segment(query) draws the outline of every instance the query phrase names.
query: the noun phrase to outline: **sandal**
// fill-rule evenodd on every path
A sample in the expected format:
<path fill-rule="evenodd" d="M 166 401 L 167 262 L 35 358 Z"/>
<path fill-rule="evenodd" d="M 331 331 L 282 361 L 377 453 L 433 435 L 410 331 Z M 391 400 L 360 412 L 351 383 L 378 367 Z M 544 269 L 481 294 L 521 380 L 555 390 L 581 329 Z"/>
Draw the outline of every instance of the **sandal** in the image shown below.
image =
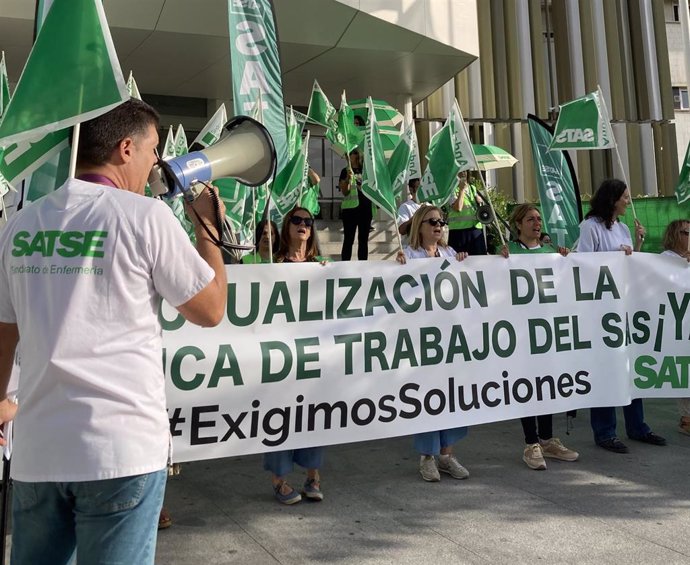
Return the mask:
<path fill-rule="evenodd" d="M 158 530 L 166 529 L 172 526 L 172 520 L 170 515 L 166 509 L 163 506 L 159 514 Z"/>

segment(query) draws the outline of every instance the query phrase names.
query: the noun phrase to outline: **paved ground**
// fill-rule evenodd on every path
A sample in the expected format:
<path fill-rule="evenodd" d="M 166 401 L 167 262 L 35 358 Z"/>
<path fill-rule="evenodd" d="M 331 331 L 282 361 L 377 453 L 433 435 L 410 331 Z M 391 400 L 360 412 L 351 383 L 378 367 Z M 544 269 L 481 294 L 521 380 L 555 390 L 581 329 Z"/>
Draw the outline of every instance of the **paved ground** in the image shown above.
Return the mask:
<path fill-rule="evenodd" d="M 521 460 L 521 425 L 515 421 L 473 427 L 456 448 L 459 459 L 470 471 L 472 477 L 461 482 L 444 475 L 440 483 L 423 483 L 417 472 L 417 460 L 408 438 L 329 447 L 321 480 L 326 499 L 321 503 L 304 502 L 288 508 L 273 500 L 269 479 L 257 456 L 185 464 L 181 475 L 169 481 L 166 503 L 175 525 L 159 534 L 157 561 L 158 565 L 219 564 L 343 564 L 608 563 L 690 563 L 690 438 L 676 432 L 677 417 L 674 400 L 645 401 L 648 422 L 656 432 L 669 438 L 668 447 L 654 447 L 630 441 L 631 453 L 623 455 L 609 453 L 592 444 L 587 411 L 581 411 L 569 436 L 565 436 L 565 415 L 555 416 L 554 431 L 568 446 L 580 452 L 581 460 L 575 463 L 549 462 L 548 471 L 531 471 Z M 301 476 L 295 471 L 293 484 L 299 484 Z M 619 412 L 619 431 L 622 435 L 622 416 Z"/>

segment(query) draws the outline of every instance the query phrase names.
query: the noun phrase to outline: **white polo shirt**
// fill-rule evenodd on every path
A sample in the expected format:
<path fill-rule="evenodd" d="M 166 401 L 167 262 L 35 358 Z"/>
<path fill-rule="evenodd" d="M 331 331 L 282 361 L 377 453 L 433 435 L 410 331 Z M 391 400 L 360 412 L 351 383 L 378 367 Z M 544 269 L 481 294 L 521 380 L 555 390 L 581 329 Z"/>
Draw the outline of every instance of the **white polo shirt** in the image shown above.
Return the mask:
<path fill-rule="evenodd" d="M 0 321 L 19 325 L 22 364 L 11 476 L 20 481 L 87 481 L 128 476 L 162 470 L 167 462 L 169 438 L 158 312 L 161 296 L 176 307 L 188 301 L 213 280 L 214 271 L 198 254 L 168 207 L 162 202 L 117 189 L 71 179 L 65 185 L 15 215 L 0 234 Z"/>

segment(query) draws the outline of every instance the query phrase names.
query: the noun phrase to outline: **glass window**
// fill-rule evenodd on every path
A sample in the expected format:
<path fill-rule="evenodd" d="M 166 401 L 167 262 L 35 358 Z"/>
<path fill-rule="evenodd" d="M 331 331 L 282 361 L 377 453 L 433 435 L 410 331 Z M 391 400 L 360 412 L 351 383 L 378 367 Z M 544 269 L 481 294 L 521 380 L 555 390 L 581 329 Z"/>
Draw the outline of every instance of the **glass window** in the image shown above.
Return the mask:
<path fill-rule="evenodd" d="M 672 87 L 673 93 L 674 109 L 679 110 L 686 110 L 690 109 L 690 102 L 688 94 L 688 89 L 685 87 Z"/>

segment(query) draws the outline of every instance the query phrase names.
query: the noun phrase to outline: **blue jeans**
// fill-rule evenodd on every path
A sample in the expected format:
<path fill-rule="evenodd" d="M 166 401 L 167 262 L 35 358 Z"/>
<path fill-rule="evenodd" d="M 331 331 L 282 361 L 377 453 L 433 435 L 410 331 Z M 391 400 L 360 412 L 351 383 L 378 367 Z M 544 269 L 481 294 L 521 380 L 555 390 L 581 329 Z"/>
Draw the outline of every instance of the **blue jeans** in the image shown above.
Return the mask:
<path fill-rule="evenodd" d="M 461 427 L 450 429 L 423 433 L 414 435 L 414 447 L 417 452 L 424 455 L 439 455 L 442 448 L 450 447 L 458 440 L 466 436 L 468 431 L 467 427 Z"/>
<path fill-rule="evenodd" d="M 279 477 L 283 477 L 291 472 L 295 463 L 306 469 L 318 469 L 322 466 L 324 447 L 314 447 L 301 449 L 280 451 L 265 453 L 263 459 L 264 470 L 270 471 L 275 475 Z"/>
<path fill-rule="evenodd" d="M 12 565 L 64 565 L 70 562 L 76 552 L 78 564 L 121 565 L 154 565 L 158 519 L 164 496 L 167 473 L 166 469 L 152 473 L 106 480 L 75 482 L 29 482 L 13 481 L 13 515 L 11 561 Z"/>
<path fill-rule="evenodd" d="M 609 439 L 616 437 L 616 407 L 590 408 L 591 427 L 593 431 L 594 439 L 597 444 Z M 651 430 L 648 425 L 644 422 L 644 413 L 642 399 L 634 399 L 630 405 L 623 407 L 625 421 L 625 425 L 627 436 L 632 439 L 638 439 L 648 434 Z"/>

